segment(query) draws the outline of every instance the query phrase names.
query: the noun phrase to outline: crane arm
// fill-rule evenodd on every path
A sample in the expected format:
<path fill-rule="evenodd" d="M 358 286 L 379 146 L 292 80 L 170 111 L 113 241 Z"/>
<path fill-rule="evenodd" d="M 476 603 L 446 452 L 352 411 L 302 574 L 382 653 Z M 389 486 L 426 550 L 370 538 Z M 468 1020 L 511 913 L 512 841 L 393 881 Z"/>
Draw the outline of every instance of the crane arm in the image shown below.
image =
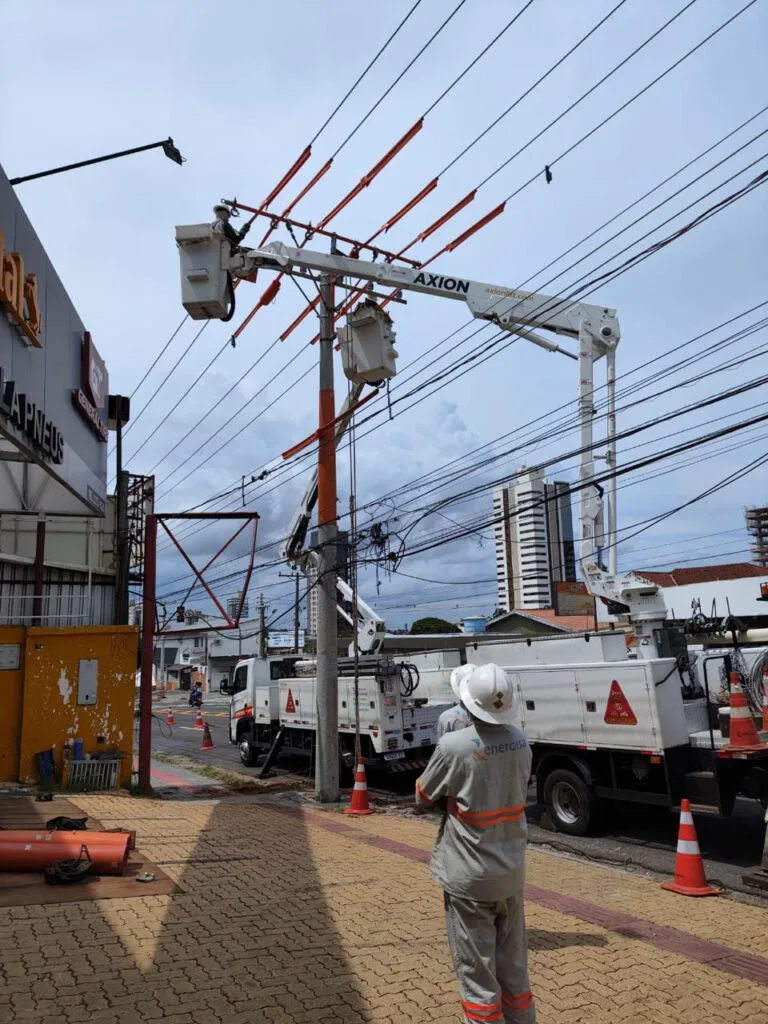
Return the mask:
<path fill-rule="evenodd" d="M 281 552 L 282 556 L 294 567 L 304 559 L 304 544 L 314 508 L 318 497 L 318 472 L 315 468 L 295 514 Z M 343 438 L 352 416 L 346 414 L 357 404 L 363 389 L 363 384 L 356 384 L 351 387 L 340 412 L 335 432 L 335 442 L 337 446 Z"/>
<path fill-rule="evenodd" d="M 589 322 L 600 353 L 615 346 L 619 338 L 619 328 L 615 310 L 591 304 L 517 290 L 407 266 L 361 260 L 337 254 L 329 254 L 274 242 L 261 249 L 237 252 L 229 261 L 229 269 L 233 276 L 247 277 L 256 269 L 262 268 L 297 274 L 316 271 L 363 279 L 382 286 L 440 296 L 464 302 L 474 317 L 489 320 L 515 333 L 517 327 L 540 328 L 577 338 L 584 321 Z M 529 331 L 520 331 L 522 335 L 534 343 L 553 351 L 563 351 L 556 344 Z"/>

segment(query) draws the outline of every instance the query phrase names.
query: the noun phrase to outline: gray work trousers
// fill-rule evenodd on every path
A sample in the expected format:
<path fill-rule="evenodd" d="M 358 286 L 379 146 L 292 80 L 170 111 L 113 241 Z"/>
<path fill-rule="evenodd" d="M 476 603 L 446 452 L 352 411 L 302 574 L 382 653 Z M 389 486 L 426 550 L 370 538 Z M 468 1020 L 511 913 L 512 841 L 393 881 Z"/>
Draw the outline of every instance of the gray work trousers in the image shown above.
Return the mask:
<path fill-rule="evenodd" d="M 457 897 L 445 892 L 444 897 L 448 942 L 459 987 L 465 1021 L 471 1024 L 502 1021 L 506 1024 L 535 1024 L 536 1015 L 527 972 L 527 941 L 522 889 L 518 894 L 497 903 L 478 902 Z"/>

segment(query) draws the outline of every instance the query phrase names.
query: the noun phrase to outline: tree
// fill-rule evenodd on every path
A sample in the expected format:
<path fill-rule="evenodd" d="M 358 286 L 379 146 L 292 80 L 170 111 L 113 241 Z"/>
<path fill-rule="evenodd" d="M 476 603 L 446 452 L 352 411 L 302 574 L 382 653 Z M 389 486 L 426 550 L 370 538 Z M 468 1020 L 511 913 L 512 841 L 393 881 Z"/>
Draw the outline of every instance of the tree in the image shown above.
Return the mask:
<path fill-rule="evenodd" d="M 424 634 L 460 633 L 459 627 L 455 624 L 443 619 L 435 617 L 425 617 L 414 621 L 410 629 L 410 635 Z"/>

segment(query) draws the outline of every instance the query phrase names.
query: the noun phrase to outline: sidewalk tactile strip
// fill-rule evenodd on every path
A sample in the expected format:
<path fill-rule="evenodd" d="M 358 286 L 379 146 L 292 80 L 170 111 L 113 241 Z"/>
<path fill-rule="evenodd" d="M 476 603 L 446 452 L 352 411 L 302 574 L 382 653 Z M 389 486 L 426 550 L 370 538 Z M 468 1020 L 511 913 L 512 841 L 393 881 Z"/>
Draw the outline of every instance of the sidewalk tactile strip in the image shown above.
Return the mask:
<path fill-rule="evenodd" d="M 583 900 L 531 885 L 526 885 L 525 895 L 527 901 L 597 926 L 626 938 L 644 942 L 671 953 L 675 953 L 694 961 L 759 984 L 768 985 L 768 959 L 755 955 L 744 953 L 680 930 L 628 915 L 614 912 Z M 299 816 L 327 831 L 343 835 L 365 845 L 396 854 L 413 861 L 428 863 L 431 857 L 428 851 L 376 835 L 366 833 L 333 818 L 329 812 L 274 806 L 272 809 L 294 816 Z"/>

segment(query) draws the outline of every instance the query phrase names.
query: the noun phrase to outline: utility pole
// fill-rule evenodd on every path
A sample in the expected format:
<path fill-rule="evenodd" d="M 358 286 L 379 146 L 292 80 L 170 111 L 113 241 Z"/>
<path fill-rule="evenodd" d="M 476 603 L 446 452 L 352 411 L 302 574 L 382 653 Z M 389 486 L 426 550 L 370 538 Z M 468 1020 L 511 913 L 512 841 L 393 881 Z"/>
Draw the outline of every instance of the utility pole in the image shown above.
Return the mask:
<path fill-rule="evenodd" d="M 333 359 L 334 319 L 334 285 L 330 274 L 320 276 L 319 387 L 318 508 L 318 527 L 317 634 L 315 795 L 320 802 L 333 802 L 339 798 L 338 725 L 338 652 L 336 586 L 337 506 Z"/>
<path fill-rule="evenodd" d="M 294 653 L 299 653 L 299 640 L 300 618 L 300 578 L 298 570 L 295 575 L 295 593 L 294 616 Z"/>
<path fill-rule="evenodd" d="M 293 649 L 294 653 L 299 653 L 300 608 L 300 575 L 298 570 L 289 574 L 285 573 L 277 573 L 280 577 L 293 578 L 295 582 L 294 622 L 294 632 Z"/>
<path fill-rule="evenodd" d="M 265 659 L 267 655 L 266 617 L 266 610 L 263 592 L 260 596 L 259 611 L 259 655 L 261 659 Z"/>

